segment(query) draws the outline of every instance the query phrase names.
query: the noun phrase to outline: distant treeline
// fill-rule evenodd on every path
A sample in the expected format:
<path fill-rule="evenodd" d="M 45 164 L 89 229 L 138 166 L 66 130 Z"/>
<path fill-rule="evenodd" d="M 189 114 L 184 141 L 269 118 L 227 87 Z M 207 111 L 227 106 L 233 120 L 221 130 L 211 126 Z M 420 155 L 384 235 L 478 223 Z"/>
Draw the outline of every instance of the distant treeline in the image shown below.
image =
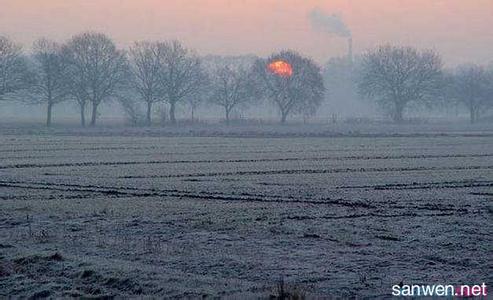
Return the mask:
<path fill-rule="evenodd" d="M 378 102 L 395 122 L 404 122 L 406 109 L 411 105 L 423 105 L 427 107 L 443 107 L 460 104 L 469 111 L 471 122 L 477 121 L 493 104 L 493 66 L 464 65 L 452 70 L 444 70 L 440 54 L 430 50 L 423 51 L 410 47 L 381 46 L 370 50 L 353 61 L 352 57 L 332 59 L 323 69 L 310 59 L 290 50 L 275 53 L 267 58 L 248 56 L 231 58 L 223 57 L 201 57 L 178 41 L 137 42 L 127 49 L 118 49 L 109 36 L 94 32 L 86 32 L 74 36 L 63 44 L 46 39 L 36 41 L 28 55 L 22 47 L 6 37 L 0 37 L 0 99 L 46 105 L 46 126 L 52 125 L 53 106 L 64 101 L 71 101 L 79 106 L 81 126 L 95 126 L 98 118 L 98 108 L 103 102 L 114 101 L 120 103 L 129 121 L 134 125 L 151 125 L 155 103 L 164 102 L 168 104 L 167 122 L 177 124 L 175 113 L 177 105 L 188 105 L 192 112 L 192 118 L 197 107 L 203 105 L 214 106 L 223 111 L 225 122 L 229 124 L 233 111 L 238 111 L 268 101 L 278 109 L 281 123 L 285 123 L 289 116 L 299 115 L 306 119 L 316 114 L 323 101 L 346 96 L 365 98 Z M 90 120 L 86 120 L 88 111 Z"/>

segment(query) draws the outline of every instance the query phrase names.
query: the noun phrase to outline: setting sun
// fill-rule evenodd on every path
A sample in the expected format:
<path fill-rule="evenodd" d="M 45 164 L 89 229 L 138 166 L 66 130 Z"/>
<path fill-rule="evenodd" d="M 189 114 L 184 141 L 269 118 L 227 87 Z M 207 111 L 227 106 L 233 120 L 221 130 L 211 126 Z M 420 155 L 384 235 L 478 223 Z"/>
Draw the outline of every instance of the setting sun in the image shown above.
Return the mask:
<path fill-rule="evenodd" d="M 291 65 L 291 64 L 281 60 L 276 60 L 278 61 L 271 62 L 268 66 L 268 68 L 270 72 L 282 77 L 289 77 L 293 75 L 293 69 Z"/>

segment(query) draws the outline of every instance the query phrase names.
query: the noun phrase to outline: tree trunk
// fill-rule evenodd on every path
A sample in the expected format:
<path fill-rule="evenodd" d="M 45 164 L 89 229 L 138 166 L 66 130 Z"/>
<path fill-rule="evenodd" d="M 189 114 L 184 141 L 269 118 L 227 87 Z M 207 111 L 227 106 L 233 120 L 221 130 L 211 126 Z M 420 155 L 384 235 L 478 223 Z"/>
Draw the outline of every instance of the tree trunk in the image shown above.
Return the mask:
<path fill-rule="evenodd" d="M 46 126 L 49 127 L 51 126 L 52 122 L 52 112 L 53 104 L 52 102 L 48 102 L 47 113 Z"/>
<path fill-rule="evenodd" d="M 93 103 L 92 104 L 92 113 L 90 126 L 93 127 L 96 125 L 97 113 L 97 104 Z"/>
<path fill-rule="evenodd" d="M 477 115 L 478 115 L 475 110 L 474 106 L 471 106 L 470 109 L 470 123 L 472 124 L 476 123 L 477 119 Z"/>
<path fill-rule="evenodd" d="M 192 104 L 191 109 L 191 119 L 193 125 L 194 122 L 194 107 Z"/>
<path fill-rule="evenodd" d="M 147 108 L 146 121 L 148 126 L 151 126 L 152 122 L 151 116 L 152 112 L 152 102 L 148 101 L 150 102 L 147 102 Z"/>
<path fill-rule="evenodd" d="M 395 111 L 393 117 L 394 122 L 398 123 L 399 124 L 403 123 L 404 117 L 403 119 L 404 106 L 402 103 L 398 102 L 396 102 L 395 105 Z"/>
<path fill-rule="evenodd" d="M 81 122 L 81 126 L 84 127 L 86 126 L 85 117 L 85 105 L 80 104 L 80 110 Z"/>
<path fill-rule="evenodd" d="M 175 111 L 175 107 L 176 103 L 177 102 L 174 101 L 170 102 L 170 108 L 169 112 L 170 118 L 170 123 L 174 125 L 176 124 Z"/>
<path fill-rule="evenodd" d="M 280 122 L 281 124 L 285 124 L 287 119 L 288 114 L 287 112 L 281 111 L 281 122 Z"/>
<path fill-rule="evenodd" d="M 227 108 L 225 108 L 226 126 L 227 125 L 231 124 L 230 123 L 230 110 Z"/>

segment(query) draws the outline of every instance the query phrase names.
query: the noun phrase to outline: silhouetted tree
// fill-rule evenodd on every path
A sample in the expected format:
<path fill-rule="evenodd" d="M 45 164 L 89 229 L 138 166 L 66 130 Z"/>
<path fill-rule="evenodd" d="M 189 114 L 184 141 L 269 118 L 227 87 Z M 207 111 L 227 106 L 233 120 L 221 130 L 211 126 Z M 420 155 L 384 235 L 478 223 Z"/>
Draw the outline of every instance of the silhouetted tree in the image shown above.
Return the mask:
<path fill-rule="evenodd" d="M 129 91 L 123 95 L 120 95 L 117 100 L 123 108 L 126 118 L 127 116 L 127 121 L 130 125 L 135 126 L 144 124 L 148 125 L 147 119 L 145 113 L 141 109 L 141 107 L 138 102 L 134 100 L 134 94 L 130 91 Z"/>
<path fill-rule="evenodd" d="M 46 123 L 47 127 L 51 126 L 52 120 L 52 110 L 54 105 L 67 99 L 69 92 L 67 82 L 67 77 L 68 75 L 66 62 L 61 55 L 61 46 L 55 42 L 45 39 L 40 39 L 33 44 L 33 56 L 35 63 L 36 77 L 36 81 L 31 90 L 30 94 L 35 103 L 39 103 L 46 104 L 47 108 Z"/>
<path fill-rule="evenodd" d="M 487 71 L 483 66 L 473 65 L 461 65 L 453 73 L 448 76 L 448 91 L 447 96 L 464 105 L 468 109 L 470 116 L 470 122 L 474 123 L 479 119 L 480 115 L 493 106 L 493 74 Z"/>
<path fill-rule="evenodd" d="M 358 87 L 362 96 L 369 97 L 377 100 L 385 108 L 389 110 L 394 121 L 400 123 L 403 121 L 404 110 L 409 103 L 416 102 L 426 102 L 430 103 L 439 93 L 442 81 L 442 64 L 440 56 L 435 52 L 430 50 L 420 51 L 414 48 L 408 47 L 382 46 L 363 55 Z"/>
<path fill-rule="evenodd" d="M 204 99 L 201 94 L 200 96 L 194 96 L 186 98 L 185 101 L 188 107 L 190 108 L 191 122 L 194 123 L 196 119 L 195 116 L 196 110 L 204 103 Z"/>
<path fill-rule="evenodd" d="M 98 105 L 116 96 L 118 91 L 125 83 L 128 77 L 127 62 L 124 53 L 118 50 L 110 38 L 105 35 L 100 33 L 87 32 L 74 36 L 64 47 L 64 56 L 69 66 L 70 70 L 69 77 L 72 94 L 79 104 L 81 111 L 81 122 L 84 127 L 85 121 L 84 112 L 87 101 L 92 104 L 92 113 L 90 125 L 94 126 L 96 123 Z"/>
<path fill-rule="evenodd" d="M 211 74 L 211 94 L 208 100 L 213 104 L 220 106 L 224 109 L 226 124 L 229 124 L 230 120 L 230 114 L 232 110 L 249 104 L 255 99 L 256 95 L 251 71 L 241 66 L 233 67 L 235 66 L 221 66 Z"/>
<path fill-rule="evenodd" d="M 301 114 L 305 116 L 314 114 L 316 112 L 324 98 L 325 89 L 320 67 L 315 64 L 311 59 L 305 58 L 293 51 L 285 51 L 272 55 L 267 59 L 260 59 L 255 62 L 253 69 L 254 77 L 256 81 L 255 87 L 260 89 L 262 95 L 278 107 L 281 117 L 281 123 L 285 123 L 288 115 L 296 113 Z M 292 74 L 288 76 L 276 74 L 268 68 L 269 64 L 278 61 L 282 61 L 289 64 L 292 69 Z"/>
<path fill-rule="evenodd" d="M 152 105 L 157 102 L 164 100 L 164 90 L 161 81 L 162 76 L 164 76 L 163 67 L 161 60 L 164 59 L 164 52 L 166 49 L 166 44 L 158 42 L 136 42 L 130 49 L 130 62 L 132 77 L 132 82 L 134 87 L 138 94 L 140 99 L 145 102 L 147 107 L 146 118 L 147 125 L 151 125 Z"/>
<path fill-rule="evenodd" d="M 179 41 L 163 42 L 163 50 L 161 59 L 162 71 L 161 82 L 165 97 L 170 106 L 169 112 L 170 122 L 176 124 L 175 112 L 177 103 L 182 103 L 185 99 L 198 95 L 207 81 L 205 72 L 201 66 L 201 62 L 198 56 L 184 47 Z"/>
<path fill-rule="evenodd" d="M 6 37 L 0 36 L 0 98 L 2 98 L 8 94 L 11 94 L 28 88 L 34 81 L 34 73 L 30 70 L 27 58 L 23 55 L 21 46 L 15 43 Z"/>

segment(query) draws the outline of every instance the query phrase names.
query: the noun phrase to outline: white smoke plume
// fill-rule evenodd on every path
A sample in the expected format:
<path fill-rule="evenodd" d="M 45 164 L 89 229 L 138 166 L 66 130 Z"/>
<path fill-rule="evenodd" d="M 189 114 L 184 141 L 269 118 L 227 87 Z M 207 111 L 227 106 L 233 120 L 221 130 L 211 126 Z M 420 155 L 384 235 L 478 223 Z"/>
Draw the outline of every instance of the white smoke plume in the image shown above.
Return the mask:
<path fill-rule="evenodd" d="M 335 14 L 328 14 L 318 8 L 314 8 L 309 14 L 308 17 L 312 25 L 313 29 L 323 32 L 336 35 L 342 37 L 351 37 L 351 31 L 341 18 L 341 17 Z"/>

